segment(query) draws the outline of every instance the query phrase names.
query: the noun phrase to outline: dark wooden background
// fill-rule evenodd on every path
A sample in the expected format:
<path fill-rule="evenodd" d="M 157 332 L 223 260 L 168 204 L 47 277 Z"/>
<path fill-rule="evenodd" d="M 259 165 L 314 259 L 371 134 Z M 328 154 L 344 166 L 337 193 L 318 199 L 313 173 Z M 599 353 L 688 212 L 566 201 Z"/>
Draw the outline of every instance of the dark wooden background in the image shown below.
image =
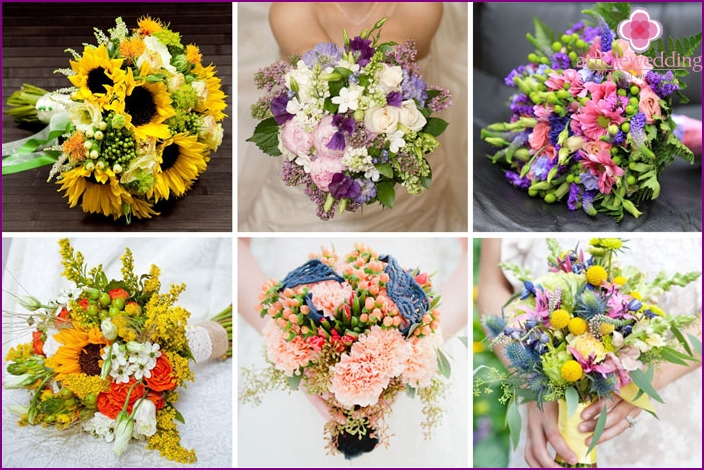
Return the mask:
<path fill-rule="evenodd" d="M 88 3 L 2 3 L 2 97 L 3 101 L 2 138 L 6 142 L 24 138 L 41 129 L 19 128 L 5 111 L 7 98 L 25 82 L 51 90 L 71 85 L 64 75 L 52 73 L 57 69 L 69 67 L 70 54 L 63 51 L 68 47 L 82 53 L 83 43 L 96 44 L 93 27 L 106 31 L 115 26 L 115 18 L 122 17 L 129 28 L 137 27 L 136 20 L 145 15 L 160 19 L 181 35 L 182 43 L 199 45 L 204 64 L 215 63 L 229 105 L 225 113 L 233 117 L 232 96 L 232 3 Z M 156 207 L 162 214 L 151 219 L 133 220 L 131 225 L 126 225 L 123 219 L 116 222 L 110 217 L 84 213 L 79 206 L 70 209 L 57 184 L 46 182 L 50 166 L 2 177 L 2 231 L 48 231 L 57 232 L 74 231 L 232 231 L 232 120 L 229 116 L 222 122 L 225 132 L 223 143 L 216 153 L 211 154 L 211 160 L 206 171 L 183 198 L 164 202 Z"/>

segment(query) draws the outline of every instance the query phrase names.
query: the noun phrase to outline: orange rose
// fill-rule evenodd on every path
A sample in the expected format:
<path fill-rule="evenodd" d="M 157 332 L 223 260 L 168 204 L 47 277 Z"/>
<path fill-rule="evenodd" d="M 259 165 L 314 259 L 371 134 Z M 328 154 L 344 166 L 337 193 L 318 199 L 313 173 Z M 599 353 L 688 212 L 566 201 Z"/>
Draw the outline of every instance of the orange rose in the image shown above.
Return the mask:
<path fill-rule="evenodd" d="M 162 391 L 173 390 L 177 384 L 173 377 L 173 373 L 172 368 L 167 358 L 162 354 L 157 360 L 155 367 L 151 371 L 151 377 L 145 377 L 145 382 L 150 389 L 154 391 Z"/>
<path fill-rule="evenodd" d="M 116 288 L 110 291 L 109 290 L 109 295 L 112 301 L 116 298 L 120 298 L 124 300 L 125 300 L 129 297 L 129 293 L 123 289 L 121 288 Z"/>
<path fill-rule="evenodd" d="M 32 331 L 32 345 L 34 354 L 43 356 L 45 355 L 43 351 L 44 342 L 42 339 L 43 332 L 39 331 Z"/>
<path fill-rule="evenodd" d="M 97 404 L 98 410 L 103 414 L 115 420 L 117 415 L 122 409 L 127 399 L 127 394 L 132 386 L 136 381 L 132 377 L 128 383 L 118 383 L 112 382 L 110 385 L 110 390 L 106 392 L 102 392 L 98 395 Z M 140 383 L 134 387 L 130 395 L 127 409 L 127 413 L 131 413 L 133 404 L 139 399 L 143 397 L 145 393 L 145 389 L 144 385 Z"/>
<path fill-rule="evenodd" d="M 153 392 L 154 391 L 149 391 L 147 395 L 147 399 L 149 399 L 155 406 L 156 410 L 158 410 L 162 409 L 165 405 L 165 401 L 163 395 L 163 393 Z"/>

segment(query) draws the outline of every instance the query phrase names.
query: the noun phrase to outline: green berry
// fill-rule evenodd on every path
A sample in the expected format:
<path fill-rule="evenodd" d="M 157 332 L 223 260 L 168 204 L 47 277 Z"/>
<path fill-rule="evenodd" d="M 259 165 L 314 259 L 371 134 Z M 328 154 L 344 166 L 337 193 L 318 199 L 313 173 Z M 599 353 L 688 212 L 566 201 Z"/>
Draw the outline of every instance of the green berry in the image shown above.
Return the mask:
<path fill-rule="evenodd" d="M 631 175 L 627 175 L 629 176 L 626 178 L 628 185 L 632 186 L 636 184 L 636 180 L 635 176 Z"/>
<path fill-rule="evenodd" d="M 112 306 L 114 306 L 120 310 L 123 310 L 125 304 L 124 299 L 118 297 L 112 300 Z"/>
<path fill-rule="evenodd" d="M 625 122 L 621 124 L 621 129 L 624 133 L 628 133 L 630 130 L 630 124 L 629 122 Z M 627 111 L 628 113 L 628 110 Z"/>
<path fill-rule="evenodd" d="M 102 292 L 99 297 L 99 302 L 101 306 L 105 307 L 111 304 L 111 300 L 110 295 L 106 292 Z"/>
<path fill-rule="evenodd" d="M 556 197 L 554 193 L 547 193 L 544 197 L 544 201 L 549 204 L 551 204 L 555 202 L 556 201 Z"/>

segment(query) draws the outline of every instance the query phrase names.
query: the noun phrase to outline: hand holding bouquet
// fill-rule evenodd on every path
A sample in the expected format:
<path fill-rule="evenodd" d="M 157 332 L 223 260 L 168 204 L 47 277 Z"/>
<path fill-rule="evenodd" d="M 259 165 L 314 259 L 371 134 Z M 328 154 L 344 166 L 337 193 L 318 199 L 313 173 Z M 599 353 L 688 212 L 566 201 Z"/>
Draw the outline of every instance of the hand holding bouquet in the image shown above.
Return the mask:
<path fill-rule="evenodd" d="M 682 365 L 697 360 L 692 347 L 701 355 L 701 341 L 692 335 L 687 340 L 682 329 L 694 321 L 694 315 L 670 315 L 655 303 L 657 296 L 675 286 L 684 286 L 700 277 L 700 272 L 676 274 L 670 278 L 662 274 L 651 280 L 635 268 L 617 265 L 616 253 L 626 247 L 620 239 L 592 239 L 589 258 L 582 249 L 563 251 L 552 239 L 548 243 L 551 253 L 548 259 L 550 273 L 535 280 L 520 266 L 503 265 L 524 281 L 524 288 L 516 302 L 509 301 L 500 315 L 486 315 L 483 322 L 492 339 L 492 345 L 502 351 L 508 363 L 508 375 L 491 368 L 486 376 L 475 371 L 475 395 L 483 393 L 493 383 L 499 383 L 502 390 L 501 402 L 509 403 L 507 419 L 515 447 L 521 427 L 521 418 L 517 408 L 518 401 L 536 401 L 540 408 L 544 402 L 558 401 L 560 412 L 558 426 L 563 438 L 579 459 L 579 466 L 596 466 L 596 445 L 606 424 L 606 405 L 597 421 L 590 447 L 584 443 L 588 435 L 577 431 L 581 410 L 594 401 L 615 395 L 655 415 L 649 399 L 662 400 L 651 384 L 655 365 L 664 361 Z"/>
<path fill-rule="evenodd" d="M 318 396 L 324 403 L 331 419 L 325 426 L 328 451 L 334 453 L 341 452 L 348 458 L 373 450 L 380 441 L 388 446 L 385 419 L 398 395 L 403 391 L 420 397 L 427 422 L 422 424 L 427 436 L 442 414 L 436 401 L 443 395 L 444 384 L 439 374 L 449 375 L 449 364 L 440 350 L 440 313 L 436 308 L 440 300 L 433 291 L 429 274 L 417 271 L 404 271 L 392 256 L 378 256 L 370 247 L 358 244 L 353 252 L 341 257 L 327 249 L 287 275 L 282 281 L 272 280 L 264 285 L 260 296 L 262 317 L 269 318 L 263 333 L 270 367 L 264 371 L 246 371 L 241 401 L 261 403 L 261 393 L 274 389 L 302 388 L 304 392 Z"/>
<path fill-rule="evenodd" d="M 395 184 L 400 183 L 410 194 L 417 194 L 431 185 L 431 168 L 425 157 L 440 145 L 436 139 L 445 129 L 448 123 L 431 115 L 452 105 L 448 90 L 427 85 L 415 60 L 416 51 L 412 40 L 402 44 L 379 43 L 380 30 L 385 20 L 381 19 L 371 30 L 351 39 L 344 32 L 344 48 L 328 42 L 319 44 L 301 57 L 293 57 L 290 62 L 279 61 L 258 72 L 255 77 L 257 87 L 268 92 L 252 108 L 252 116 L 260 121 L 250 139 L 267 155 L 285 157 L 281 174 L 284 183 L 289 186 L 303 186 L 306 194 L 317 206 L 316 213 L 323 221 L 332 218 L 337 208 L 354 212 L 362 210 L 363 205 L 377 202 L 392 209 L 395 199 Z"/>
<path fill-rule="evenodd" d="M 678 139 L 672 113 L 673 98 L 676 94 L 683 103 L 686 99 L 680 92 L 686 85 L 680 78 L 688 73 L 686 67 L 669 71 L 653 70 L 654 58 L 665 53 L 688 58 L 701 42 L 701 33 L 680 41 L 670 40 L 667 50 L 661 39 L 645 51 L 635 52 L 628 41 L 617 39 L 615 32 L 619 23 L 629 18 L 629 4 L 599 4 L 594 11 L 585 11 L 597 20 L 593 27 L 581 21 L 558 37 L 536 18 L 536 35 L 527 37 L 537 50 L 528 56 L 530 63 L 516 68 L 505 79 L 507 85 L 518 89 L 510 100 L 511 122 L 492 124 L 481 132 L 482 139 L 501 150 L 490 156 L 492 161 L 507 168 L 505 175 L 511 184 L 548 203 L 565 200 L 570 211 L 581 208 L 592 217 L 601 211 L 620 221 L 626 211 L 636 218 L 642 214 L 638 207 L 644 201 L 656 199 L 660 192 L 659 178 L 666 165 L 672 162 L 676 154 L 693 163 L 693 153 Z"/>

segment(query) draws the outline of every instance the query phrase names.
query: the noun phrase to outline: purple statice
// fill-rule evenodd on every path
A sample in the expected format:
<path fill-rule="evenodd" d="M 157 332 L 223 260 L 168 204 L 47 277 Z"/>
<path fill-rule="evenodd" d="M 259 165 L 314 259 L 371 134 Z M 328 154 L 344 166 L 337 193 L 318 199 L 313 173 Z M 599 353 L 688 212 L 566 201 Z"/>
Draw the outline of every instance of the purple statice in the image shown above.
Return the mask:
<path fill-rule="evenodd" d="M 505 172 L 505 176 L 508 181 L 514 186 L 518 187 L 520 189 L 527 190 L 531 185 L 531 180 L 526 177 L 521 177 L 520 174 L 509 170 Z"/>
<path fill-rule="evenodd" d="M 560 52 L 556 52 L 558 53 L 553 54 L 551 62 L 551 68 L 563 70 L 571 68 L 571 61 L 569 57 L 566 53 Z"/>
<path fill-rule="evenodd" d="M 352 52 L 357 64 L 361 67 L 366 66 L 375 53 L 375 49 L 371 45 L 373 40 L 365 39 L 357 36 L 351 40 L 347 49 L 348 52 Z"/>
<path fill-rule="evenodd" d="M 520 116 L 526 116 L 533 117 L 535 116 L 534 109 L 534 104 L 530 98 L 523 93 L 518 93 L 513 95 L 510 99 L 509 107 L 513 115 Z"/>
<path fill-rule="evenodd" d="M 526 71 L 527 67 L 524 65 L 520 65 L 519 67 L 515 68 L 505 77 L 504 81 L 506 85 L 512 87 L 516 87 L 516 84 L 514 82 L 514 77 L 518 76 L 522 76 Z"/>
<path fill-rule="evenodd" d="M 579 185 L 574 183 L 570 184 L 569 194 L 567 202 L 568 209 L 573 211 L 581 207 L 581 189 Z"/>
<path fill-rule="evenodd" d="M 296 186 L 302 184 L 308 184 L 312 181 L 309 174 L 306 174 L 304 168 L 292 161 L 285 159 L 281 171 L 281 177 L 286 186 Z"/>
<path fill-rule="evenodd" d="M 580 179 L 581 183 L 586 190 L 598 190 L 598 176 L 594 175 L 590 173 L 580 173 Z"/>
<path fill-rule="evenodd" d="M 646 74 L 645 79 L 652 90 L 661 98 L 666 98 L 673 94 L 673 93 L 681 88 L 674 82 L 675 76 L 670 70 L 665 75 L 651 70 Z"/>
<path fill-rule="evenodd" d="M 611 141 L 612 146 L 613 145 L 620 145 L 624 143 L 626 139 L 626 135 L 623 131 L 619 129 L 615 136 L 614 135 Z"/>
<path fill-rule="evenodd" d="M 644 127 L 646 123 L 646 118 L 645 113 L 639 112 L 630 118 L 630 132 L 633 142 L 637 148 L 642 146 L 645 144 L 645 140 Z"/>
<path fill-rule="evenodd" d="M 425 102 L 428 96 L 426 91 L 427 85 L 423 79 L 416 75 L 410 74 L 407 70 L 403 69 L 403 79 L 401 85 L 402 95 L 404 100 L 415 99 L 421 107 L 425 107 Z"/>
<path fill-rule="evenodd" d="M 421 77 L 421 71 L 419 66 L 416 61 L 417 52 L 416 43 L 412 40 L 408 40 L 403 43 L 397 45 L 390 50 L 385 56 L 396 64 L 401 66 L 403 70 L 407 71 L 412 75 Z"/>
<path fill-rule="evenodd" d="M 570 119 L 569 115 L 562 117 L 557 114 L 553 113 L 549 117 L 549 140 L 552 145 L 556 146 L 558 142 L 559 135 L 565 128 Z M 570 132 L 568 127 L 568 129 L 568 135 Z"/>
<path fill-rule="evenodd" d="M 596 37 L 600 35 L 600 30 L 598 27 L 586 26 L 581 33 L 580 38 L 589 44 L 593 42 Z"/>
<path fill-rule="evenodd" d="M 588 215 L 593 216 L 597 215 L 597 211 L 593 206 L 594 198 L 599 191 L 585 191 L 582 198 L 582 208 Z"/>
<path fill-rule="evenodd" d="M 287 112 L 286 108 L 289 101 L 288 95 L 284 93 L 275 97 L 271 101 L 271 111 L 275 121 L 279 124 L 284 124 L 289 120 L 293 118 L 293 115 Z"/>
<path fill-rule="evenodd" d="M 436 113 L 444 110 L 448 108 L 452 105 L 452 96 L 449 90 L 441 87 L 433 86 L 429 86 L 428 89 L 431 90 L 439 90 L 439 94 L 430 99 L 426 104 L 427 107 L 431 112 Z"/>
<path fill-rule="evenodd" d="M 336 200 L 347 199 L 357 200 L 361 193 L 362 189 L 359 183 L 354 179 L 341 172 L 333 175 L 328 187 L 330 193 Z"/>
<path fill-rule="evenodd" d="M 305 53 L 302 57 L 302 59 L 307 66 L 312 69 L 316 64 L 321 66 L 323 69 L 327 67 L 335 67 L 342 58 L 342 51 L 333 43 L 320 43 L 315 45 L 313 49 Z"/>
<path fill-rule="evenodd" d="M 291 64 L 281 60 L 257 71 L 254 76 L 254 82 L 258 89 L 264 89 L 269 93 L 276 87 L 285 87 L 285 74 L 293 68 Z"/>
<path fill-rule="evenodd" d="M 397 91 L 393 91 L 389 93 L 388 93 L 386 97 L 387 104 L 391 106 L 397 107 L 401 107 L 404 98 L 403 97 L 402 93 Z"/>
<path fill-rule="evenodd" d="M 360 185 L 361 189 L 360 195 L 358 197 L 355 202 L 361 203 L 367 203 L 376 197 L 377 193 L 376 186 L 373 181 L 364 178 L 355 180 Z"/>
<path fill-rule="evenodd" d="M 598 23 L 599 30 L 599 34 L 601 41 L 601 51 L 605 53 L 612 50 L 613 33 L 604 19 L 600 17 Z"/>

